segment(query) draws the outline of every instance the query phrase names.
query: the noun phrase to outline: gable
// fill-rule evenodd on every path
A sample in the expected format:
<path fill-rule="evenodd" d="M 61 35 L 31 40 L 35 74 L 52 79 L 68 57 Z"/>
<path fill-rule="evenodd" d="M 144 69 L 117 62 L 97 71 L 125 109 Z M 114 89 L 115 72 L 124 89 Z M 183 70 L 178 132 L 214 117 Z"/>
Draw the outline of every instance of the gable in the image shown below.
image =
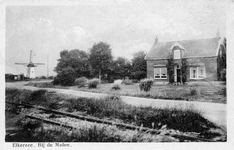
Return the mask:
<path fill-rule="evenodd" d="M 208 57 L 217 56 L 217 51 L 219 47 L 221 39 L 222 38 L 218 37 L 216 38 L 210 38 L 204 39 L 190 40 L 178 41 L 164 42 L 154 43 L 154 44 L 146 56 L 146 60 L 159 59 L 167 59 L 171 57 L 172 55 L 172 50 L 173 46 L 179 45 L 185 49 L 184 57 L 186 58 L 193 57 Z"/>

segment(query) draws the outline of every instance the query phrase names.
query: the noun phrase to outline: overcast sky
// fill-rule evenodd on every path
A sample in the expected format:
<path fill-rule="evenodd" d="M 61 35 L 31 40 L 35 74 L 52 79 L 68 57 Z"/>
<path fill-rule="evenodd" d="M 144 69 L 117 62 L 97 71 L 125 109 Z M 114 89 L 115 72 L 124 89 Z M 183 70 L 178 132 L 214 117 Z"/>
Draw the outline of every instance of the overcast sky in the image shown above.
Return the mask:
<path fill-rule="evenodd" d="M 108 3 L 97 0 L 93 0 L 93 2 L 87 5 L 51 6 L 6 6 L 6 72 L 11 72 L 11 70 L 16 70 L 19 72 L 26 73 L 26 69 L 22 66 L 17 66 L 13 64 L 16 62 L 29 62 L 29 52 L 33 49 L 33 62 L 47 63 L 47 55 L 49 55 L 49 74 L 54 75 L 53 70 L 57 63 L 60 51 L 67 49 L 67 50 L 78 49 L 87 51 L 95 43 L 102 41 L 111 45 L 112 53 L 114 57 L 120 56 L 131 59 L 133 53 L 142 50 L 146 52 L 150 49 L 154 42 L 156 35 L 160 41 L 164 41 L 192 39 L 215 37 L 218 28 L 222 37 L 226 35 L 226 16 L 225 3 L 214 0 L 186 1 L 182 0 L 180 1 L 166 0 L 150 1 L 116 0 Z M 46 75 L 46 65 L 37 67 L 37 76 Z"/>

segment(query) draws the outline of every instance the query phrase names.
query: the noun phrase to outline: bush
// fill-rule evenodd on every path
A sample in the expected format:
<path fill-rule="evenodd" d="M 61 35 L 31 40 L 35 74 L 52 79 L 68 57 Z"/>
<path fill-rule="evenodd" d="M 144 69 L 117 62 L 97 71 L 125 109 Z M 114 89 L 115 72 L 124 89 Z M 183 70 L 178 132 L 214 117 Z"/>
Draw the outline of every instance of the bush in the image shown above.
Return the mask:
<path fill-rule="evenodd" d="M 53 79 L 55 77 L 53 76 L 49 76 L 48 79 Z"/>
<path fill-rule="evenodd" d="M 143 79 L 142 81 L 141 79 L 139 86 L 140 86 L 140 90 L 143 91 L 148 92 L 151 88 L 151 87 L 153 84 L 153 80 L 151 79 Z"/>
<path fill-rule="evenodd" d="M 120 90 L 120 86 L 118 84 L 114 84 L 111 89 L 114 90 Z"/>
<path fill-rule="evenodd" d="M 96 78 L 89 80 L 88 83 L 88 88 L 97 88 L 97 86 L 100 82 L 100 80 Z"/>
<path fill-rule="evenodd" d="M 84 77 L 83 77 L 76 79 L 74 83 L 78 88 L 84 87 L 87 83 L 88 79 Z"/>
<path fill-rule="evenodd" d="M 132 82 L 135 83 L 139 83 L 139 80 L 135 79 L 132 79 Z"/>
<path fill-rule="evenodd" d="M 190 88 L 190 92 L 191 96 L 195 96 L 200 95 L 200 90 L 197 88 Z"/>
<path fill-rule="evenodd" d="M 45 76 L 41 76 L 40 79 L 46 79 L 46 77 Z"/>
<path fill-rule="evenodd" d="M 136 72 L 132 72 L 130 76 L 131 79 L 135 79 L 140 80 L 146 78 L 146 72 L 144 71 L 134 71 Z"/>
<path fill-rule="evenodd" d="M 124 79 L 122 83 L 126 85 L 132 85 L 133 84 L 132 80 L 131 80 L 128 78 L 125 79 L 125 81 Z"/>
<path fill-rule="evenodd" d="M 68 67 L 63 69 L 62 69 L 54 79 L 53 84 L 56 85 L 69 86 L 73 85 L 73 84 L 75 80 L 75 73 L 74 69 L 70 68 L 72 67 Z"/>

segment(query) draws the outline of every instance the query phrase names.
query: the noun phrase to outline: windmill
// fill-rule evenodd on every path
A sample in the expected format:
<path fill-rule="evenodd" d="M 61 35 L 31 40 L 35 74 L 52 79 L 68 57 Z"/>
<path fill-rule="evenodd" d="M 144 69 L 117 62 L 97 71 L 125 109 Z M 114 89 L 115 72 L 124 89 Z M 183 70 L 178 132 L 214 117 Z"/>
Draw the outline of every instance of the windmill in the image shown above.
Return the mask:
<path fill-rule="evenodd" d="M 36 67 L 39 65 L 46 65 L 43 63 L 33 63 L 32 60 L 32 50 L 30 50 L 30 62 L 28 63 L 14 63 L 17 65 L 23 65 L 27 67 L 27 77 L 30 78 L 36 78 L 35 70 L 35 66 Z"/>

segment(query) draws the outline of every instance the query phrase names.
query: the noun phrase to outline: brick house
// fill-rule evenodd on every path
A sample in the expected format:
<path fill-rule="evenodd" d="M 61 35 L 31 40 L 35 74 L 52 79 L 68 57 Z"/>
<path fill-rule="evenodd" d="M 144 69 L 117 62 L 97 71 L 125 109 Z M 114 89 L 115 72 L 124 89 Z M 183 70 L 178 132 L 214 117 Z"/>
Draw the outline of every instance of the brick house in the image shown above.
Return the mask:
<path fill-rule="evenodd" d="M 225 70 L 226 72 L 226 39 L 220 37 L 217 32 L 217 36 L 214 38 L 201 39 L 191 40 L 175 41 L 165 42 L 159 42 L 156 37 L 155 42 L 145 58 L 147 62 L 147 78 L 153 78 L 157 82 L 174 82 L 179 83 L 191 81 L 214 81 L 221 80 L 222 76 L 222 72 Z"/>

